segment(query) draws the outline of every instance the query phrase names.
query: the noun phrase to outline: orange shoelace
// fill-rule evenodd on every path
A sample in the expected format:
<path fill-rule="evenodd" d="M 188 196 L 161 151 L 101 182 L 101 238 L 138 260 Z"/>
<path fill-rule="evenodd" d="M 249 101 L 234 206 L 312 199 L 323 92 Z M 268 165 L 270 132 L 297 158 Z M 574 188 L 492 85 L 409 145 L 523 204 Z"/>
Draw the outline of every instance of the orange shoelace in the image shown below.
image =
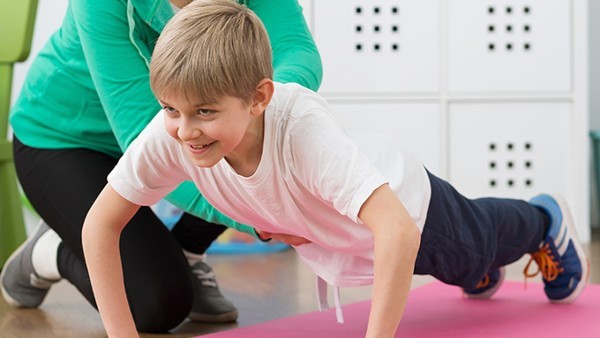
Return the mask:
<path fill-rule="evenodd" d="M 531 278 L 536 276 L 541 272 L 543 279 L 549 282 L 554 281 L 558 276 L 558 275 L 564 271 L 563 267 L 559 267 L 559 262 L 557 261 L 549 247 L 549 244 L 545 244 L 540 250 L 531 254 L 531 257 L 524 270 L 525 280 L 525 289 L 526 287 L 527 278 Z M 529 271 L 532 261 L 537 262 L 538 270 L 531 274 Z"/>
<path fill-rule="evenodd" d="M 488 273 L 486 273 L 481 281 L 476 285 L 475 289 L 483 288 L 488 286 L 490 282 L 490 278 Z"/>

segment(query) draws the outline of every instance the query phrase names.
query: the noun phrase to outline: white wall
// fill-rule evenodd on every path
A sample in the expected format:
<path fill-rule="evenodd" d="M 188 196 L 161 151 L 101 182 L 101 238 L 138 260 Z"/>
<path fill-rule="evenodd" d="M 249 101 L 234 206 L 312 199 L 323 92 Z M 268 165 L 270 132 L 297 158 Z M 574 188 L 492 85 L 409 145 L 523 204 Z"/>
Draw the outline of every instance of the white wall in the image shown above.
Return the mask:
<path fill-rule="evenodd" d="M 589 14 L 589 76 L 589 88 L 590 130 L 600 130 L 600 96 L 597 94 L 600 93 L 600 22 L 596 19 L 600 18 L 600 1 L 592 0 L 588 2 Z M 591 219 L 592 227 L 600 227 L 600 202 L 597 196 L 595 174 L 595 163 L 592 163 L 591 210 Z"/>
<path fill-rule="evenodd" d="M 600 21 L 597 20 L 600 18 L 600 1 L 589 1 L 589 43 L 590 63 L 589 67 L 590 73 L 590 85 L 589 89 L 590 93 L 590 127 L 592 130 L 596 130 L 600 129 L 600 96 L 596 95 L 600 90 Z"/>

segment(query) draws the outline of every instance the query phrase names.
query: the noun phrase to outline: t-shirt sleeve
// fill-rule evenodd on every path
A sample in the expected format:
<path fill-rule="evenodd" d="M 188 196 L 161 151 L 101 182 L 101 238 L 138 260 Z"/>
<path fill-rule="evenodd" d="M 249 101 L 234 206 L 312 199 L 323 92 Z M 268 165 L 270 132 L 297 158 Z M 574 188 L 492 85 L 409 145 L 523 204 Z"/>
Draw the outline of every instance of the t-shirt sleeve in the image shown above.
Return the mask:
<path fill-rule="evenodd" d="M 289 132 L 293 170 L 301 182 L 309 191 L 334 207 L 337 211 L 358 223 L 362 223 L 358 217 L 359 211 L 364 203 L 376 189 L 387 182 L 383 175 L 376 169 L 356 145 L 324 110 L 315 109 L 296 120 Z"/>
<path fill-rule="evenodd" d="M 183 157 L 179 144 L 169 136 L 163 125 L 163 115 L 161 110 L 139 136 L 131 144 L 108 177 L 108 182 L 118 193 L 131 202 L 141 205 L 153 205 L 178 186 L 182 182 L 189 178 L 182 163 Z"/>

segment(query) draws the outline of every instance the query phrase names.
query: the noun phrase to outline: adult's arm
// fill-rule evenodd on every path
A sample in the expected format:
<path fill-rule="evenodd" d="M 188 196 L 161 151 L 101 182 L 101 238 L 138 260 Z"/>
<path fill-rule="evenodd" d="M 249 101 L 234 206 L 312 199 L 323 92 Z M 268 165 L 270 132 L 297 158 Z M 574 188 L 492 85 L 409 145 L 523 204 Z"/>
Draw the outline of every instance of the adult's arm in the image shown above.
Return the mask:
<path fill-rule="evenodd" d="M 302 9 L 296 0 L 247 0 L 248 7 L 254 11 L 263 23 L 268 33 L 273 52 L 274 76 L 275 81 L 284 83 L 291 82 L 297 83 L 317 92 L 322 79 L 322 66 L 320 56 L 304 17 L 302 13 Z"/>
<path fill-rule="evenodd" d="M 145 127 L 161 108 L 150 88 L 148 67 L 152 50 L 151 45 L 159 35 L 146 27 L 136 14 L 129 23 L 127 12 L 127 0 L 76 0 L 69 3 L 76 24 L 78 36 L 93 83 L 119 146 L 124 151 Z M 74 45 L 75 49 L 77 42 L 74 38 Z"/>

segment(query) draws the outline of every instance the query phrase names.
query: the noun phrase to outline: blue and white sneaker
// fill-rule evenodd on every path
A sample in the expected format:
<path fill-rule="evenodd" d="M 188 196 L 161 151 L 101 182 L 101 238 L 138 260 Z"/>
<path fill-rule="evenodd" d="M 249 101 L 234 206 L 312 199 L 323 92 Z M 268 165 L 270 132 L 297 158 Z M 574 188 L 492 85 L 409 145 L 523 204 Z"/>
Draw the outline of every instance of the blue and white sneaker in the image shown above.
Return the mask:
<path fill-rule="evenodd" d="M 463 289 L 464 294 L 467 298 L 472 299 L 488 299 L 492 297 L 500 287 L 505 277 L 506 272 L 505 267 L 501 267 L 496 269 L 488 271 L 483 277 L 476 287 L 472 289 Z"/>
<path fill-rule="evenodd" d="M 545 286 L 544 290 L 551 303 L 571 303 L 581 294 L 589 278 L 589 262 L 577 237 L 572 217 L 566 202 L 559 198 L 543 194 L 530 199 L 531 204 L 546 211 L 550 220 L 547 235 L 539 250 L 533 254 L 524 271 L 526 277 L 532 277 L 541 272 Z M 528 273 L 530 264 L 534 259 L 539 269 L 534 273 Z"/>

